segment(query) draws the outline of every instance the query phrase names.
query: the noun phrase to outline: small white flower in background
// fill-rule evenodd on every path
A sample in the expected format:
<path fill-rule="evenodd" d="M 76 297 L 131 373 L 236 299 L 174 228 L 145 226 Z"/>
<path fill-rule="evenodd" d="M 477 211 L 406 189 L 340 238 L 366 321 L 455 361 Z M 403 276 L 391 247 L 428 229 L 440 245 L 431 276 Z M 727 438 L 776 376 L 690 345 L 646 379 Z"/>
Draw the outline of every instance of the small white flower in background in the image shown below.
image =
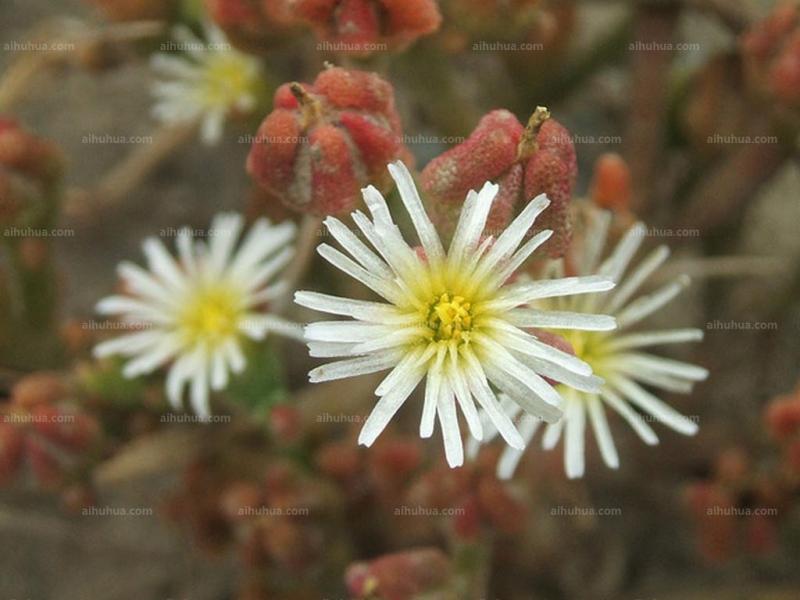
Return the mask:
<path fill-rule="evenodd" d="M 248 113 L 256 107 L 261 65 L 259 60 L 235 49 L 228 42 L 223 32 L 214 25 L 208 24 L 205 28 L 206 40 L 199 39 L 185 26 L 175 26 L 173 34 L 180 49 L 185 51 L 184 55 L 162 52 L 156 53 L 151 60 L 151 66 L 158 76 L 164 78 L 152 84 L 152 92 L 156 99 L 152 114 L 159 121 L 167 125 L 188 123 L 199 119 L 201 123 L 201 138 L 206 145 L 216 143 L 221 137 L 225 120 L 231 113 Z"/>
<path fill-rule="evenodd" d="M 670 392 L 690 393 L 694 383 L 706 379 L 708 371 L 701 367 L 644 352 L 643 348 L 702 340 L 703 332 L 698 329 L 676 329 L 630 332 L 631 328 L 675 298 L 689 283 L 688 277 L 681 276 L 650 294 L 634 298 L 638 290 L 670 255 L 667 246 L 658 247 L 626 275 L 627 270 L 647 231 L 642 223 L 637 223 L 626 232 L 608 259 L 597 267 L 606 242 L 611 213 L 591 209 L 585 244 L 570 257 L 579 273 L 610 276 L 618 285 L 612 292 L 588 294 L 582 297 L 554 298 L 537 303 L 538 308 L 592 313 L 598 311 L 615 316 L 619 329 L 608 332 L 558 331 L 571 344 L 577 356 L 589 364 L 597 376 L 605 380 L 598 393 L 560 387 L 564 401 L 564 419 L 546 426 L 542 439 L 543 449 L 552 450 L 564 434 L 564 465 L 569 478 L 583 477 L 585 465 L 584 451 L 586 420 L 590 422 L 604 462 L 611 468 L 618 468 L 619 459 L 605 413 L 605 406 L 610 407 L 632 427 L 645 443 L 655 446 L 659 439 L 645 420 L 657 421 L 682 434 L 693 435 L 699 430 L 697 424 L 673 409 L 642 386 L 644 385 Z M 528 444 L 540 427 L 540 420 L 522 415 L 510 398 L 503 398 L 503 407 L 514 417 L 519 417 L 520 431 Z M 498 464 L 498 477 L 509 479 L 513 474 L 524 451 L 506 448 Z M 563 270 L 563 263 L 559 262 L 553 275 L 557 278 Z M 479 446 L 473 443 L 469 452 L 475 455 Z M 490 423 L 489 415 L 482 415 L 482 422 Z M 485 441 L 497 435 L 496 430 Z"/>
<path fill-rule="evenodd" d="M 325 225 L 351 257 L 323 243 L 318 249 L 322 257 L 381 296 L 386 303 L 361 301 L 306 291 L 296 293 L 296 302 L 311 309 L 349 317 L 355 320 L 319 322 L 306 326 L 311 356 L 346 358 L 314 369 L 309 375 L 312 382 L 338 379 L 392 369 L 375 391 L 380 398 L 361 430 L 358 443 L 370 446 L 423 378 L 427 378 L 419 435 L 431 437 L 438 416 L 449 465 L 463 464 L 463 448 L 456 407 L 461 409 L 473 437 L 480 440 L 484 434 L 476 405 L 481 406 L 509 445 L 522 449 L 523 440 L 507 413 L 503 411 L 491 384 L 503 391 L 524 410 L 551 423 L 561 418 L 559 395 L 543 376 L 588 391 L 598 391 L 598 383 L 587 364 L 536 339 L 525 328 L 570 328 L 605 331 L 616 326 L 612 317 L 533 309 L 526 305 L 536 299 L 609 290 L 614 284 L 606 276 L 506 284 L 510 277 L 553 232 L 545 231 L 525 241 L 527 231 L 550 202 L 542 195 L 533 200 L 500 236 L 483 238 L 485 222 L 499 186 L 487 183 L 479 193 L 471 192 L 467 197 L 451 245 L 446 252 L 422 204 L 411 175 L 401 162 L 388 166 L 421 242 L 421 253 L 414 250 L 403 238 L 382 195 L 372 186 L 362 191 L 373 220 L 356 210 L 352 217 L 371 248 L 339 220 L 329 217 Z"/>
<path fill-rule="evenodd" d="M 294 252 L 290 244 L 295 234 L 294 223 L 284 223 L 273 227 L 266 218 L 256 221 L 239 247 L 235 249 L 243 228 L 243 216 L 236 214 L 218 214 L 212 222 L 208 244 L 194 239 L 188 229 L 179 230 L 177 240 L 178 260 L 172 257 L 159 240 L 150 237 L 143 245 L 150 272 L 126 261 L 117 268 L 125 287 L 125 295 L 109 296 L 98 303 L 97 310 L 102 314 L 119 316 L 121 320 L 142 330 L 100 343 L 94 350 L 98 358 L 119 355 L 130 358 L 122 373 L 129 378 L 151 372 L 170 362 L 166 383 L 167 397 L 176 410 L 181 408 L 184 388 L 189 384 L 191 405 L 196 413 L 205 416 L 209 414 L 209 389 L 220 390 L 227 386 L 230 372 L 239 373 L 246 367 L 246 360 L 240 344 L 244 337 L 261 341 L 270 329 L 287 336 L 302 339 L 302 331 L 296 326 L 262 311 L 262 305 L 287 292 L 284 282 L 269 283 L 286 265 Z"/>

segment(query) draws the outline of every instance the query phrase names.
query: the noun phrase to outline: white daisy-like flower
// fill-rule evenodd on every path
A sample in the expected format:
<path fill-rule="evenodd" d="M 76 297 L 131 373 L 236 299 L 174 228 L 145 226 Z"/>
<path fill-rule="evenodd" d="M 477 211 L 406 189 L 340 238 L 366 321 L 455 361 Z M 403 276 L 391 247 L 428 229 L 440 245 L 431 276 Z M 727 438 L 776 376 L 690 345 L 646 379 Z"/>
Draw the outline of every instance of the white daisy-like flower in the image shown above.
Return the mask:
<path fill-rule="evenodd" d="M 640 222 L 629 228 L 609 257 L 598 266 L 606 241 L 612 213 L 596 209 L 587 209 L 587 233 L 584 243 L 573 255 L 575 268 L 580 275 L 596 274 L 611 277 L 618 285 L 613 291 L 588 294 L 580 297 L 552 298 L 536 302 L 538 308 L 592 313 L 597 311 L 612 315 L 617 319 L 618 329 L 609 332 L 555 331 L 571 343 L 576 355 L 591 366 L 595 374 L 604 380 L 598 393 L 559 386 L 564 402 L 564 419 L 546 426 L 541 443 L 545 450 L 552 450 L 564 434 L 564 469 L 570 478 L 582 477 L 585 469 L 585 433 L 587 419 L 591 426 L 605 464 L 611 468 L 619 468 L 619 459 L 604 409 L 609 407 L 625 420 L 648 446 L 658 444 L 658 437 L 646 421 L 657 421 L 682 434 L 693 435 L 699 430 L 695 422 L 677 412 L 643 386 L 670 392 L 690 393 L 694 383 L 706 379 L 708 372 L 705 368 L 644 352 L 647 347 L 703 340 L 703 332 L 698 329 L 679 329 L 631 331 L 633 327 L 674 299 L 690 282 L 685 274 L 649 294 L 636 297 L 639 289 L 668 258 L 670 250 L 665 246 L 657 247 L 626 275 L 627 270 L 646 234 L 646 227 Z M 511 399 L 503 398 L 503 408 L 513 417 L 517 417 L 523 438 L 529 443 L 540 427 L 541 421 L 522 414 Z M 498 464 L 498 477 L 510 478 L 513 474 L 524 451 L 507 447 Z M 554 264 L 554 277 L 559 277 L 563 270 L 563 261 Z M 470 455 L 477 452 L 478 444 L 471 444 Z M 490 423 L 489 415 L 482 415 L 482 422 Z M 497 435 L 496 430 L 486 437 L 486 442 Z"/>
<path fill-rule="evenodd" d="M 151 237 L 142 244 L 150 271 L 128 262 L 119 264 L 118 271 L 124 283 L 125 294 L 108 297 L 98 302 L 97 309 L 102 314 L 119 316 L 123 322 L 142 330 L 106 341 L 95 347 L 94 354 L 99 358 L 117 355 L 131 358 L 124 366 L 123 375 L 130 378 L 151 372 L 171 362 L 166 381 L 167 397 L 177 411 L 181 408 L 184 387 L 190 383 L 190 403 L 197 415 L 209 415 L 209 390 L 223 390 L 227 385 L 230 372 L 239 373 L 246 367 L 246 361 L 241 345 L 242 339 L 262 340 L 270 329 L 287 336 L 302 339 L 302 330 L 262 310 L 264 304 L 287 292 L 284 282 L 270 283 L 289 261 L 293 253 L 291 242 L 295 234 L 295 225 L 289 222 L 274 226 L 266 219 L 256 221 L 239 247 L 235 249 L 243 228 L 244 217 L 232 212 L 215 216 L 210 230 L 208 243 L 194 239 L 188 229 L 180 229 L 177 237 L 178 261 L 173 258 L 159 240 Z"/>
<path fill-rule="evenodd" d="M 550 204 L 544 194 L 534 199 L 499 237 L 483 237 L 486 220 L 499 186 L 490 183 L 467 196 L 451 245 L 447 252 L 425 211 L 410 173 L 401 162 L 388 166 L 422 245 L 419 253 L 404 240 L 382 195 L 372 185 L 362 191 L 373 220 L 357 210 L 351 217 L 371 247 L 336 218 L 326 218 L 326 227 L 351 257 L 323 243 L 317 251 L 336 267 L 366 285 L 387 302 L 361 301 L 305 291 L 296 293 L 296 302 L 306 307 L 355 320 L 312 323 L 305 328 L 311 356 L 346 358 L 314 369 L 309 375 L 312 382 L 338 379 L 392 369 L 376 390 L 379 399 L 360 432 L 359 443 L 370 446 L 421 381 L 426 378 L 420 436 L 431 437 L 438 416 L 449 465 L 463 464 L 463 448 L 456 407 L 461 409 L 473 437 L 481 439 L 484 433 L 476 406 L 482 407 L 508 444 L 522 449 L 523 440 L 506 412 L 502 410 L 493 387 L 504 392 L 524 410 L 552 423 L 561 417 L 559 395 L 543 376 L 588 391 L 598 391 L 598 383 L 587 364 L 538 340 L 527 328 L 570 328 L 606 331 L 616 326 L 612 317 L 533 309 L 527 304 L 542 298 L 602 291 L 614 287 L 610 279 L 603 276 L 508 284 L 508 280 L 552 233 L 548 230 L 524 241 L 536 218 Z"/>
<path fill-rule="evenodd" d="M 206 41 L 195 36 L 186 26 L 176 26 L 173 31 L 178 47 L 186 53 L 181 56 L 164 52 L 156 53 L 151 60 L 151 68 L 163 79 L 155 82 L 151 88 L 156 101 L 151 113 L 157 120 L 167 125 L 201 121 L 201 139 L 208 144 L 216 143 L 221 137 L 225 119 L 233 113 L 249 113 L 256 107 L 261 65 L 258 59 L 238 51 L 232 47 L 221 30 L 213 24 L 206 24 Z"/>

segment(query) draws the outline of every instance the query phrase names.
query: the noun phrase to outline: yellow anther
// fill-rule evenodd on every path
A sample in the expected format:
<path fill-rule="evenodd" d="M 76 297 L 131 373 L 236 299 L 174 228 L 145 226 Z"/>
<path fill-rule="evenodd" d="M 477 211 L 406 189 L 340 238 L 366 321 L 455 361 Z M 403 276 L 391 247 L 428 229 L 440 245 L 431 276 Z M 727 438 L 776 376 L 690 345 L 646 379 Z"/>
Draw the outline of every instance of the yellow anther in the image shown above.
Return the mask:
<path fill-rule="evenodd" d="M 427 321 L 428 327 L 434 331 L 434 339 L 438 341 L 445 341 L 454 340 L 459 342 L 468 340 L 469 334 L 472 324 L 471 304 L 461 296 L 453 296 L 451 300 L 449 293 L 443 293 L 435 303 L 431 305 Z"/>

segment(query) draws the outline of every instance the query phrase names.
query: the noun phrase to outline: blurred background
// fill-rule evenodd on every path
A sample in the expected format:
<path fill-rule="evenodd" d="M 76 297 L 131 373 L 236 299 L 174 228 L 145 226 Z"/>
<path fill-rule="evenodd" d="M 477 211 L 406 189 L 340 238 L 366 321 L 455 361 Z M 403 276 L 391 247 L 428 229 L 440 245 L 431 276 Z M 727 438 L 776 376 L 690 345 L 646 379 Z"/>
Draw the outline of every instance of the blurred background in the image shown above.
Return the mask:
<path fill-rule="evenodd" d="M 32 430 L 6 419 L 0 432 L 0 599 L 188 599 L 457 598 L 511 600 L 791 600 L 800 598 L 800 387 L 800 162 L 800 11 L 796 3 L 765 0 L 560 1 L 556 0 L 440 0 L 437 30 L 391 51 L 364 56 L 338 52 L 316 25 L 240 27 L 232 16 L 240 5 L 257 12 L 262 3 L 147 0 L 2 0 L 0 7 L 0 119 L 9 118 L 57 149 L 58 174 L 35 175 L 59 180 L 47 224 L 60 230 L 44 243 L 5 244 L 0 274 L 7 283 L 19 274 L 25 307 L 0 297 L 0 398 L 6 406 L 51 405 L 77 415 L 66 431 Z M 279 220 L 299 217 L 255 184 L 244 167 L 260 122 L 272 111 L 272 94 L 283 82 L 313 82 L 326 63 L 378 73 L 393 85 L 404 139 L 419 168 L 468 137 L 488 111 L 507 108 L 524 124 L 540 104 L 571 134 L 579 171 L 570 195 L 643 220 L 651 229 L 646 246 L 667 243 L 674 253 L 663 277 L 688 272 L 694 285 L 658 317 L 662 326 L 703 328 L 705 339 L 675 356 L 710 369 L 711 376 L 690 394 L 664 398 L 701 426 L 697 436 L 684 437 L 657 425 L 660 445 L 647 447 L 623 423 L 612 423 L 622 466 L 606 469 L 593 442 L 587 442 L 587 475 L 578 481 L 565 478 L 561 452 L 530 448 L 513 480 L 499 483 L 492 474 L 500 448 L 487 447 L 474 464 L 450 471 L 443 460 L 440 439 L 418 440 L 415 408 L 407 409 L 370 451 L 356 445 L 357 430 L 373 403 L 374 377 L 308 386 L 306 372 L 316 364 L 299 343 L 276 340 L 250 358 L 251 367 L 215 409 L 222 422 L 205 424 L 170 422 L 159 374 L 133 381 L 122 379 L 117 362 L 92 360 L 90 347 L 111 335 L 93 310 L 97 300 L 115 291 L 119 261 L 141 262 L 141 240 L 186 226 L 205 231 L 214 214 L 227 209 Z M 164 49 L 175 21 L 197 27 L 209 10 L 235 46 L 263 60 L 264 85 L 257 108 L 228 122 L 219 144 L 203 145 L 192 128 L 170 128 L 153 120 L 149 56 Z M 10 231 L 15 198 L 0 180 L 0 220 Z M 305 279 L 315 289 L 330 276 L 321 261 L 314 261 Z M 0 124 L 0 176 L 13 172 L 3 140 Z M 37 438 L 24 443 L 25 463 L 19 468 L 18 431 Z M 306 322 L 313 315 L 293 307 L 291 317 Z"/>

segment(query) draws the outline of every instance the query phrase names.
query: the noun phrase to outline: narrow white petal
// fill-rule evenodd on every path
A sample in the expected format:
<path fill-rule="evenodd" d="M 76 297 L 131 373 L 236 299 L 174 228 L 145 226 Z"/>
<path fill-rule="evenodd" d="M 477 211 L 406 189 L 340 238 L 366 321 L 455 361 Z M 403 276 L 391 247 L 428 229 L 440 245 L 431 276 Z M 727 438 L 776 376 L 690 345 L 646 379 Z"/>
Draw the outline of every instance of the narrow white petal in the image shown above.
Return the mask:
<path fill-rule="evenodd" d="M 455 265 L 461 265 L 466 258 L 477 246 L 485 227 L 486 220 L 490 211 L 494 198 L 499 190 L 499 186 L 487 182 L 479 193 L 471 190 L 467 195 L 448 252 L 448 259 Z"/>
<path fill-rule="evenodd" d="M 143 242 L 143 250 L 147 259 L 150 271 L 157 275 L 161 281 L 175 291 L 180 291 L 186 288 L 186 278 L 184 273 L 160 241 L 154 238 L 149 238 Z"/>
<path fill-rule="evenodd" d="M 120 336 L 103 342 L 94 347 L 93 353 L 96 358 L 103 358 L 118 354 L 129 356 L 137 354 L 151 349 L 158 344 L 163 338 L 163 333 L 158 331 L 143 331 Z"/>
<path fill-rule="evenodd" d="M 244 222 L 243 218 L 240 214 L 234 213 L 220 213 L 214 217 L 210 230 L 211 236 L 209 242 L 209 261 L 212 269 L 216 276 L 220 275 L 228 264 L 234 247 L 239 238 Z"/>
<path fill-rule="evenodd" d="M 642 243 L 646 229 L 642 223 L 638 222 L 631 227 L 625 234 L 614 250 L 611 256 L 602 264 L 598 270 L 598 274 L 607 275 L 611 277 L 614 281 L 619 281 L 630 262 Z"/>
<path fill-rule="evenodd" d="M 685 435 L 695 435 L 698 430 L 698 425 L 694 422 L 678 412 L 628 378 L 616 376 L 608 381 L 632 402 L 670 428 Z"/>
<path fill-rule="evenodd" d="M 380 322 L 395 318 L 400 314 L 394 305 L 389 304 L 338 297 L 316 292 L 304 291 L 298 291 L 295 295 L 295 302 L 300 305 L 320 312 L 351 317 L 355 319 Z"/>
<path fill-rule="evenodd" d="M 489 386 L 485 375 L 478 361 L 470 351 L 465 351 L 464 356 L 467 366 L 462 370 L 470 391 L 484 410 L 486 410 L 493 423 L 497 428 L 502 436 L 509 445 L 520 449 L 524 448 L 524 442 L 508 415 L 502 412 L 497 399 Z"/>
<path fill-rule="evenodd" d="M 701 341 L 704 336 L 704 332 L 699 329 L 675 329 L 673 330 L 640 332 L 621 335 L 609 340 L 606 346 L 607 349 L 617 351 L 651 346 L 656 345 Z"/>
<path fill-rule="evenodd" d="M 390 368 L 396 365 L 405 353 L 394 349 L 370 356 L 361 357 L 330 363 L 313 369 L 309 374 L 309 380 L 313 383 L 340 379 L 377 372 Z"/>
<path fill-rule="evenodd" d="M 665 245 L 657 248 L 646 257 L 620 284 L 620 285 L 610 297 L 607 307 L 604 306 L 604 310 L 611 313 L 615 313 L 621 309 L 625 304 L 641 286 L 666 260 L 671 252 Z"/>
<path fill-rule="evenodd" d="M 628 327 L 640 321 L 661 308 L 677 296 L 689 283 L 689 278 L 685 275 L 680 277 L 675 281 L 666 285 L 650 295 L 639 297 L 617 314 L 617 320 L 620 329 Z"/>
<path fill-rule="evenodd" d="M 599 276 L 589 276 L 585 277 L 573 277 L 551 280 L 543 280 L 516 284 L 508 286 L 498 294 L 497 299 L 487 303 L 498 310 L 506 310 L 536 300 L 561 296 L 601 292 L 612 289 L 615 285 L 613 281 L 607 277 Z"/>
<path fill-rule="evenodd" d="M 204 365 L 194 373 L 191 383 L 191 391 L 190 400 L 195 413 L 199 416 L 208 417 L 211 413 L 209 399 L 209 388 L 205 366 Z"/>
<path fill-rule="evenodd" d="M 458 467 L 463 465 L 464 458 L 463 445 L 455 407 L 455 399 L 451 390 L 444 385 L 440 392 L 440 396 L 437 405 L 437 411 L 442 431 L 445 449 L 446 458 L 450 467 Z"/>
<path fill-rule="evenodd" d="M 419 383 L 425 373 L 424 369 L 418 369 L 409 372 L 407 377 L 391 390 L 391 392 L 380 398 L 367 419 L 359 435 L 358 443 L 368 447 L 372 445 L 377 437 L 385 428 L 388 423 Z"/>
<path fill-rule="evenodd" d="M 565 453 L 564 458 L 567 477 L 571 479 L 583 477 L 585 467 L 585 425 L 586 415 L 584 403 L 577 398 L 573 398 L 566 403 L 565 414 Z"/>
<path fill-rule="evenodd" d="M 388 265 L 371 250 L 346 226 L 337 219 L 329 217 L 325 220 L 325 224 L 332 235 L 353 258 L 357 261 L 367 270 L 383 278 L 390 278 L 392 275 L 392 271 Z"/>
<path fill-rule="evenodd" d="M 424 208 L 414 181 L 409 171 L 400 160 L 388 166 L 389 170 L 397 185 L 401 197 L 417 232 L 422 246 L 428 259 L 439 262 L 444 260 L 444 250 L 440 239 Z"/>
<path fill-rule="evenodd" d="M 553 311 L 533 309 L 515 309 L 507 312 L 507 321 L 517 327 L 547 329 L 575 329 L 591 331 L 608 331 L 616 328 L 616 320 L 610 316 L 558 311 Z"/>
<path fill-rule="evenodd" d="M 615 469 L 619 467 L 619 459 L 618 455 L 602 403 L 596 395 L 592 394 L 586 396 L 586 399 L 590 422 L 602 456 L 605 463 L 609 468 Z"/>
<path fill-rule="evenodd" d="M 645 443 L 649 445 L 655 445 L 659 443 L 657 436 L 650 426 L 646 423 L 641 415 L 632 409 L 628 403 L 606 385 L 601 392 L 602 399 L 628 423 Z"/>
<path fill-rule="evenodd" d="M 542 448 L 547 451 L 552 450 L 558 443 L 561 438 L 561 435 L 565 425 L 565 419 L 563 418 L 556 422 L 546 426 L 542 439 Z"/>
<path fill-rule="evenodd" d="M 317 249 L 318 253 L 336 267 L 345 273 L 356 279 L 385 299 L 396 304 L 402 298 L 402 294 L 398 288 L 396 283 L 388 279 L 385 279 L 368 271 L 351 259 L 332 247 L 322 243 Z"/>
<path fill-rule="evenodd" d="M 656 373 L 694 381 L 702 381 L 708 377 L 709 371 L 702 367 L 679 361 L 642 353 L 624 353 L 616 356 L 614 360 L 620 365 L 624 365 L 625 371 L 631 373 L 635 373 L 643 371 Z"/>

